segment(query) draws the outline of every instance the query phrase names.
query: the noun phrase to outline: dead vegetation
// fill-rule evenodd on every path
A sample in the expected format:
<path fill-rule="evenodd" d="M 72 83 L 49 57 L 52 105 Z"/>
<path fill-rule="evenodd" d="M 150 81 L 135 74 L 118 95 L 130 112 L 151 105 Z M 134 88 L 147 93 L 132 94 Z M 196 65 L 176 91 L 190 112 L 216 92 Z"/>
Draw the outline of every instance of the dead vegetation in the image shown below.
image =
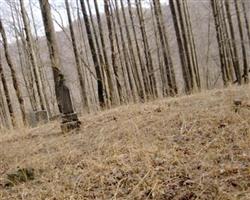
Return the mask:
<path fill-rule="evenodd" d="M 226 90 L 212 91 L 190 96 L 156 101 L 145 104 L 124 106 L 107 111 L 87 116 L 81 118 L 82 124 L 81 132 L 62 135 L 58 124 L 54 123 L 30 130 L 17 130 L 10 133 L 2 133 L 0 137 L 0 200 L 8 200 L 23 199 L 28 200 L 98 199 L 125 199 L 202 200 L 248 200 L 250 195 L 250 109 L 247 103 L 241 103 L 235 112 L 235 99 L 246 102 L 250 99 L 250 89 L 248 85 L 240 88 L 231 88 Z M 34 180 L 20 183 L 12 187 L 4 187 L 4 182 L 8 173 L 18 168 L 34 168 Z"/>

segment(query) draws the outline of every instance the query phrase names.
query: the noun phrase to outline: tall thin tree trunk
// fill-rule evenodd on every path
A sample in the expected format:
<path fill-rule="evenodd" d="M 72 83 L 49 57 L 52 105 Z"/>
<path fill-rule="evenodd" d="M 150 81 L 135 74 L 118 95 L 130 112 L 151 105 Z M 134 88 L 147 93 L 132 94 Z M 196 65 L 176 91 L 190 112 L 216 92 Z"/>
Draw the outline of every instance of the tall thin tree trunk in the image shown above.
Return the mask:
<path fill-rule="evenodd" d="M 26 65 L 25 55 L 22 55 L 26 53 L 24 52 L 23 51 L 22 44 L 21 44 L 19 39 L 18 36 L 18 28 L 16 23 L 16 19 L 15 19 L 13 10 L 12 6 L 10 6 L 12 21 L 13 21 L 14 33 L 16 41 L 16 43 L 18 54 L 21 71 L 24 81 L 24 82 L 28 95 L 31 105 L 33 111 L 36 110 L 37 110 L 37 104 L 36 99 L 34 94 L 34 90 L 30 88 L 30 84 L 24 69 L 25 67 L 25 65 L 28 69 L 30 67 Z"/>
<path fill-rule="evenodd" d="M 6 110 L 6 103 L 7 105 L 5 95 L 3 92 L 1 86 L 0 88 L 0 131 L 3 128 L 10 128 L 14 125 L 12 125 L 12 121 L 8 119 L 10 115 L 8 111 L 8 106 Z"/>
<path fill-rule="evenodd" d="M 166 70 L 164 66 L 164 62 L 162 57 L 160 41 L 158 32 L 157 31 L 157 22 L 152 1 L 150 1 L 150 6 L 151 14 L 153 29 L 155 40 L 156 45 L 157 57 L 160 72 L 161 80 L 161 86 L 162 96 L 164 97 L 168 95 L 169 93 L 168 87 L 166 74 Z"/>
<path fill-rule="evenodd" d="M 95 43 L 96 49 L 98 56 L 99 63 L 101 67 L 102 76 L 103 80 L 105 95 L 106 107 L 110 107 L 113 102 L 115 104 L 117 98 L 116 94 L 116 87 L 114 81 L 113 83 L 112 69 L 109 63 L 106 50 L 107 51 L 106 47 L 104 50 L 102 41 L 101 39 L 101 43 L 100 43 L 98 35 L 98 29 L 97 29 L 93 14 L 92 13 L 92 7 L 89 0 L 86 0 L 88 8 L 90 22 L 91 24 L 93 36 Z M 95 8 L 97 13 L 99 13 L 98 5 L 95 4 Z M 101 23 L 102 22 L 98 20 L 98 28 L 100 28 Z M 100 36 L 102 32 L 99 31 Z M 105 47 L 105 42 L 104 45 Z"/>
<path fill-rule="evenodd" d="M 183 41 L 179 24 L 178 20 L 177 11 L 176 9 L 174 0 L 170 0 L 169 3 L 175 29 L 178 46 L 179 50 L 179 54 L 182 67 L 182 71 L 183 75 L 185 90 L 186 92 L 190 91 L 191 87 L 190 83 L 190 79 L 188 75 L 187 62 L 186 53 L 184 47 Z"/>
<path fill-rule="evenodd" d="M 141 79 L 141 78 L 138 65 L 136 61 L 135 53 L 132 42 L 131 35 L 129 31 L 128 25 L 127 18 L 126 14 L 123 0 L 120 0 L 121 9 L 122 15 L 123 16 L 124 26 L 126 34 L 128 45 L 128 49 L 131 57 L 132 69 L 134 75 L 134 79 L 136 84 L 137 90 L 139 94 L 140 100 L 145 100 L 145 90 L 143 86 L 143 82 Z"/>
<path fill-rule="evenodd" d="M 116 60 L 116 55 L 114 43 L 114 35 L 113 31 L 111 15 L 109 5 L 110 4 L 109 0 L 104 0 L 104 7 L 106 19 L 108 30 L 108 34 L 110 43 L 111 51 L 111 57 L 113 69 L 115 77 L 116 86 L 113 92 L 113 93 L 116 92 L 115 99 L 117 101 L 113 103 L 117 104 L 120 104 L 121 100 L 122 93 L 121 92 L 121 87 L 119 79 L 118 68 Z"/>
<path fill-rule="evenodd" d="M 219 12 L 217 2 L 216 0 L 210 0 L 211 6 L 213 13 L 214 21 L 216 30 L 216 34 L 219 51 L 219 55 L 221 68 L 222 77 L 224 86 L 226 86 L 228 85 L 228 81 L 226 77 L 225 70 L 227 66 L 226 65 L 225 60 L 224 47 L 222 42 L 221 27 L 219 15 Z"/>
<path fill-rule="evenodd" d="M 140 30 L 143 42 L 144 50 L 144 54 L 146 62 L 146 74 L 145 76 L 149 78 L 149 84 L 150 90 L 153 96 L 156 97 L 157 95 L 156 81 L 153 64 L 152 57 L 149 45 L 148 38 L 145 25 L 145 21 L 143 13 L 142 3 L 141 0 L 137 0 L 135 1 L 136 5 L 136 9 L 139 21 L 140 26 Z"/>
<path fill-rule="evenodd" d="M 137 55 L 139 62 L 140 73 L 142 74 L 142 77 L 144 85 L 143 86 L 146 94 L 148 98 L 153 95 L 151 90 L 150 89 L 150 83 L 149 78 L 145 64 L 141 54 L 141 52 L 138 40 L 136 28 L 134 18 L 131 2 L 130 0 L 127 0 L 129 16 L 131 23 L 132 27 L 132 31 L 134 38 L 134 40 L 136 51 L 135 51 Z"/>
<path fill-rule="evenodd" d="M 243 67 L 244 75 L 243 73 L 244 82 L 247 83 L 249 82 L 249 78 L 248 73 L 249 69 L 248 67 L 247 54 L 245 46 L 245 38 L 242 25 L 242 20 L 240 11 L 239 4 L 238 0 L 234 0 L 236 13 L 238 23 L 239 33 L 240 33 L 241 45 L 243 60 Z"/>
<path fill-rule="evenodd" d="M 84 19 L 87 35 L 90 48 L 95 68 L 97 79 L 98 94 L 98 98 L 99 102 L 102 107 L 105 105 L 104 94 L 104 89 L 102 75 L 101 70 L 101 66 L 100 66 L 98 61 L 97 52 L 94 44 L 94 40 L 92 36 L 92 33 L 90 25 L 89 18 L 87 14 L 87 12 L 85 4 L 83 0 L 80 0 L 80 2 Z"/>
<path fill-rule="evenodd" d="M 2 85 L 3 85 L 4 95 L 6 99 L 8 110 L 8 111 L 10 115 L 11 121 L 13 126 L 16 126 L 16 119 L 14 111 L 11 100 L 10 95 L 10 94 L 7 83 L 4 73 L 2 63 L 1 51 L 0 53 L 0 73 Z"/>
<path fill-rule="evenodd" d="M 169 95 L 173 95 L 177 94 L 177 88 L 174 70 L 173 67 L 172 58 L 171 58 L 169 46 L 168 41 L 166 34 L 166 29 L 164 23 L 161 7 L 159 0 L 153 0 L 154 9 L 157 26 L 159 34 L 160 44 L 161 44 L 162 52 L 164 60 L 165 70 L 166 68 L 166 73 L 168 88 L 166 93 Z"/>
<path fill-rule="evenodd" d="M 115 8 L 112 0 L 109 4 L 110 13 L 112 20 L 113 29 L 116 46 L 118 53 L 119 61 L 121 68 L 121 70 L 117 70 L 121 73 L 121 77 L 120 75 L 119 78 L 121 88 L 120 95 L 121 103 L 125 103 L 129 102 L 132 96 L 131 93 L 129 86 L 127 75 L 127 74 L 124 61 L 122 57 L 122 51 L 121 42 L 119 39 L 116 17 L 115 18 L 114 10 Z M 117 64 L 118 66 L 118 61 Z M 114 9 L 112 8 L 114 7 Z M 126 87 L 123 87 L 124 86 Z"/>
<path fill-rule="evenodd" d="M 226 71 L 226 75 L 229 82 L 233 82 L 233 58 L 232 60 L 233 55 L 232 48 L 231 44 L 229 40 L 230 40 L 230 36 L 228 26 L 226 14 L 224 2 L 219 2 L 218 5 L 220 9 L 220 19 L 221 23 L 222 35 L 224 45 L 225 57 L 227 65 Z"/>
<path fill-rule="evenodd" d="M 231 14 L 230 8 L 230 4 L 229 0 L 225 0 L 225 7 L 227 18 L 227 20 L 229 28 L 230 36 L 231 38 L 229 42 L 231 43 L 232 51 L 231 53 L 232 57 L 233 65 L 236 79 L 238 84 L 240 84 L 242 83 L 242 79 L 240 67 L 239 58 L 236 42 L 234 27 Z"/>
<path fill-rule="evenodd" d="M 120 15 L 118 7 L 118 1 L 115 0 L 114 2 L 115 6 L 115 13 L 119 29 L 121 42 L 122 44 L 122 48 L 124 59 L 125 65 L 125 69 L 128 81 L 129 87 L 127 93 L 130 93 L 130 89 L 135 102 L 137 102 L 138 96 L 139 86 L 137 81 L 136 74 L 132 72 L 131 66 L 132 64 L 128 50 L 129 49 L 126 44 L 125 40 L 125 36 L 122 27 L 123 27 L 122 24 Z"/>
<path fill-rule="evenodd" d="M 30 59 L 32 65 L 35 82 L 39 99 L 40 105 L 42 110 L 45 110 L 45 104 L 44 95 L 42 89 L 41 77 L 39 71 L 38 66 L 37 57 L 35 53 L 34 43 L 33 39 L 29 22 L 27 13 L 24 6 L 23 0 L 19 0 L 21 8 L 21 12 L 24 26 L 24 28 L 26 35 L 26 40 L 27 42 Z"/>
<path fill-rule="evenodd" d="M 248 13 L 246 5 L 246 0 L 242 0 L 242 4 L 244 17 L 246 27 L 247 31 L 247 32 L 249 43 L 250 46 L 250 22 L 248 17 Z"/>
<path fill-rule="evenodd" d="M 199 91 L 201 88 L 201 82 L 200 78 L 199 67 L 197 53 L 196 46 L 194 38 L 193 30 L 191 21 L 191 17 L 189 12 L 188 3 L 187 5 L 187 0 L 183 0 L 184 14 L 184 15 L 186 19 L 186 23 L 188 35 L 189 43 L 190 41 L 191 54 L 194 66 L 195 80 Z"/>
<path fill-rule="evenodd" d="M 6 60 L 11 72 L 11 77 L 13 82 L 13 86 L 15 90 L 16 94 L 20 107 L 22 120 L 25 126 L 26 124 L 26 120 L 25 107 L 24 102 L 21 91 L 17 78 L 13 63 L 10 57 L 8 43 L 4 27 L 3 26 L 1 18 L 0 21 L 0 32 L 2 36 L 3 43 Z"/>
<path fill-rule="evenodd" d="M 31 1 L 33 0 L 29 0 L 29 4 L 32 21 L 33 26 L 35 34 L 35 39 L 34 44 L 35 52 L 37 56 L 38 64 L 38 70 L 40 75 L 42 86 L 41 84 L 43 95 L 44 95 L 44 99 L 46 107 L 49 117 L 52 117 L 52 114 L 50 106 L 49 99 L 46 88 L 48 84 L 50 95 L 52 95 L 52 91 L 51 86 L 49 82 L 49 81 L 44 80 L 46 79 L 46 75 L 44 71 L 44 64 L 41 57 L 39 45 L 39 38 L 37 28 L 35 21 L 34 13 L 32 4 Z"/>
<path fill-rule="evenodd" d="M 81 71 L 80 60 L 78 48 L 76 43 L 76 39 L 74 29 L 73 27 L 71 13 L 68 0 L 65 0 L 65 4 L 68 18 L 70 32 L 71 36 L 71 40 L 74 54 L 75 60 L 78 76 L 79 81 L 80 85 L 80 90 L 81 94 L 82 102 L 84 106 L 84 108 L 88 109 L 88 104 L 86 90 L 85 81 Z"/>
<path fill-rule="evenodd" d="M 15 17 L 13 16 L 12 18 L 17 20 L 15 21 L 14 19 L 13 22 L 17 26 L 17 30 L 16 28 L 15 31 L 20 38 L 22 43 L 21 43 L 23 55 L 25 56 L 23 58 L 24 62 L 24 66 L 25 67 L 21 68 L 25 82 L 27 82 L 29 86 L 28 87 L 28 91 L 30 98 L 32 106 L 33 111 L 37 110 L 39 105 L 38 104 L 39 101 L 36 89 L 34 78 L 34 73 L 33 75 L 34 70 L 32 70 L 32 66 L 30 60 L 29 52 L 27 43 L 23 29 L 23 25 L 19 16 L 20 11 L 19 10 L 15 4 L 13 4 L 15 12 Z M 13 11 L 12 14 L 14 14 Z"/>
<path fill-rule="evenodd" d="M 65 84 L 65 80 L 64 76 L 61 71 L 61 63 L 56 39 L 56 35 L 52 18 L 51 12 L 51 8 L 49 3 L 48 0 L 39 0 L 40 7 L 44 26 L 45 32 L 46 34 L 47 44 L 50 56 L 51 66 L 53 74 L 54 81 L 55 87 L 55 92 L 58 105 L 58 108 L 62 118 L 61 127 L 61 128 L 63 132 L 67 132 L 74 129 L 78 129 L 80 126 L 80 122 L 79 122 L 77 114 L 74 113 L 73 103 L 72 102 L 70 92 L 68 88 Z"/>

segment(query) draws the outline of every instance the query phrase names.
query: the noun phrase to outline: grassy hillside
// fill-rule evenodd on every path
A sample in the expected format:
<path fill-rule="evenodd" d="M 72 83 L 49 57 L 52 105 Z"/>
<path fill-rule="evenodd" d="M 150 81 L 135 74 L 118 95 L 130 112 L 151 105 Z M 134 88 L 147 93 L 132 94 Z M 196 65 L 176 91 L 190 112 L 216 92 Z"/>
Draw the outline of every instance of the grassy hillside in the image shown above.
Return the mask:
<path fill-rule="evenodd" d="M 248 200 L 250 196 L 250 110 L 248 102 L 250 98 L 250 86 L 234 87 L 224 90 L 211 91 L 190 96 L 156 101 L 146 104 L 130 105 L 82 117 L 82 127 L 79 133 L 61 135 L 58 122 L 28 130 L 20 130 L 0 134 L 0 200 L 13 199 L 35 200 L 46 199 L 50 200 L 77 199 L 138 199 L 187 200 L 191 199 L 210 200 Z M 34 168 L 34 180 L 9 186 L 6 185 L 6 175 L 19 168 Z M 242 100 L 242 104 L 235 113 L 234 99 Z"/>

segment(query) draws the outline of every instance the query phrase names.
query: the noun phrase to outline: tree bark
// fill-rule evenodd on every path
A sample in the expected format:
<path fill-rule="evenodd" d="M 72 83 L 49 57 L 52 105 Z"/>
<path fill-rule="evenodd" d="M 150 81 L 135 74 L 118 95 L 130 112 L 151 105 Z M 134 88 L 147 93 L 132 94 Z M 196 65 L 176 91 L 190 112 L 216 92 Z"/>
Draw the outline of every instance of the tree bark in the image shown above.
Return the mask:
<path fill-rule="evenodd" d="M 37 55 L 36 57 L 35 51 L 34 42 L 32 37 L 31 30 L 29 22 L 27 13 L 24 6 L 23 0 L 19 0 L 20 4 L 22 17 L 24 26 L 24 28 L 26 35 L 26 41 L 28 46 L 28 50 L 33 70 L 34 78 L 37 91 L 41 108 L 43 110 L 45 110 L 45 104 L 44 95 L 42 89 L 41 77 L 39 71 L 38 67 L 39 68 L 37 60 Z"/>
<path fill-rule="evenodd" d="M 65 0 L 65 3 L 67 14 L 69 25 L 70 32 L 71 38 L 71 42 L 73 49 L 75 61 L 77 71 L 78 75 L 78 77 L 80 85 L 80 89 L 82 101 L 84 108 L 88 110 L 88 103 L 86 91 L 86 87 L 84 78 L 81 71 L 81 65 L 78 48 L 76 43 L 76 39 L 74 29 L 73 27 L 71 13 L 69 4 L 68 0 Z"/>
<path fill-rule="evenodd" d="M 1 51 L 0 53 L 0 72 L 1 80 L 3 87 L 4 92 L 4 96 L 6 99 L 8 109 L 8 113 L 9 112 L 12 124 L 15 128 L 16 125 L 16 119 L 14 111 L 11 100 L 10 95 L 10 94 L 7 83 L 4 73 L 2 63 Z"/>
<path fill-rule="evenodd" d="M 249 77 L 248 75 L 249 71 L 247 58 L 247 54 L 244 42 L 245 40 L 245 38 L 242 25 L 242 20 L 240 11 L 239 4 L 238 0 L 234 0 L 236 13 L 238 25 L 238 27 L 240 35 L 241 43 L 241 47 L 243 59 L 243 74 L 244 82 L 247 83 L 249 82 Z"/>
<path fill-rule="evenodd" d="M 0 32 L 2 36 L 3 43 L 6 60 L 11 72 L 11 76 L 13 84 L 20 107 L 22 120 L 24 124 L 25 126 L 26 124 L 26 120 L 25 107 L 24 102 L 21 91 L 17 78 L 13 63 L 10 56 L 9 51 L 8 43 L 4 27 L 3 26 L 1 18 L 0 21 Z"/>
<path fill-rule="evenodd" d="M 92 33 L 90 25 L 89 18 L 87 14 L 87 12 L 85 4 L 83 0 L 80 0 L 80 2 L 82 10 L 84 20 L 87 34 L 89 44 L 95 68 L 97 78 L 98 96 L 99 103 L 101 106 L 101 107 L 105 106 L 104 93 L 103 79 L 101 71 L 101 66 L 100 66 L 98 61 L 97 52 L 94 44 L 94 40 L 92 36 Z"/>

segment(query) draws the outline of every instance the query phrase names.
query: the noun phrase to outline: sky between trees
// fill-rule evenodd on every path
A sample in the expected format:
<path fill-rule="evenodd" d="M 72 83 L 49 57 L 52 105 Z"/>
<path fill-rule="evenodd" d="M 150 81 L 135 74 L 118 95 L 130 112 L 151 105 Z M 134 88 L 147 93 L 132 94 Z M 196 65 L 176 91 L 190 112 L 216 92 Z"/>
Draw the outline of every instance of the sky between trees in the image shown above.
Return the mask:
<path fill-rule="evenodd" d="M 56 31 L 61 31 L 63 26 L 64 27 L 68 25 L 68 23 L 67 16 L 65 8 L 64 0 L 49 0 L 50 3 L 52 7 L 52 12 Z M 38 0 L 24 0 L 24 1 L 28 14 L 30 10 L 30 4 L 31 5 L 34 10 L 36 20 L 36 24 L 39 29 L 39 33 L 41 36 L 44 35 L 44 31 L 42 22 L 41 17 L 40 9 Z M 6 23 L 4 24 L 10 24 L 11 22 L 10 6 L 11 4 L 16 2 L 18 0 L 0 0 L 0 16 Z M 76 13 L 77 9 L 76 0 L 70 0 L 69 2 L 71 5 L 73 16 L 74 18 L 74 13 Z M 100 10 L 102 13 L 104 9 L 103 6 L 103 1 L 99 0 L 99 4 Z M 149 0 L 144 0 L 143 6 L 145 7 L 149 7 Z M 12 32 L 7 26 L 6 28 L 10 37 L 12 37 Z M 160 0 L 162 4 L 168 4 L 168 0 Z M 89 1 L 92 5 L 93 9 L 93 15 L 95 12 L 94 5 L 93 1 Z M 134 1 L 135 0 L 130 1 L 133 3 Z"/>

